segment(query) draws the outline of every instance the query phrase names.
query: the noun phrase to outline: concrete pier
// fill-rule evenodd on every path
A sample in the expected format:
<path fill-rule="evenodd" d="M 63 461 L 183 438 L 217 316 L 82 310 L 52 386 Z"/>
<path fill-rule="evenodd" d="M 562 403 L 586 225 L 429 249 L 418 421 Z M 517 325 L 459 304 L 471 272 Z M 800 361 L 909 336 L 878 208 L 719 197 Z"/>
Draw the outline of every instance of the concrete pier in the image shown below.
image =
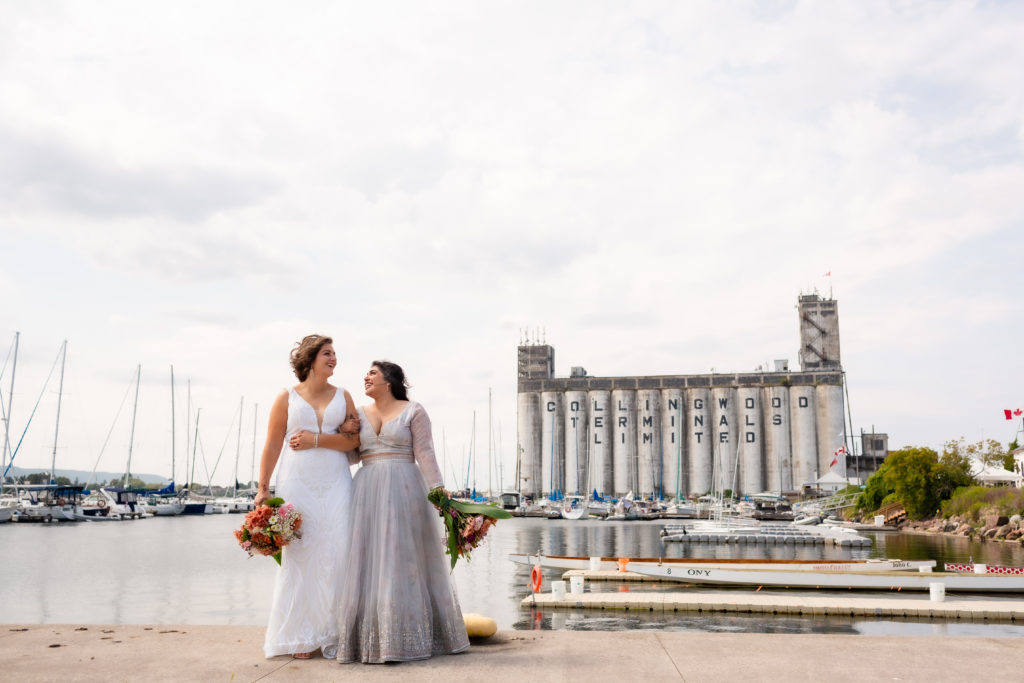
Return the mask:
<path fill-rule="evenodd" d="M 544 608 L 571 608 L 595 610 L 632 610 L 646 612 L 689 612 L 709 615 L 726 613 L 775 615 L 915 618 L 975 622 L 1024 622 L 1024 600 L 979 600 L 947 599 L 943 601 L 931 601 L 926 593 L 923 597 L 901 592 L 898 599 L 879 597 L 823 595 L 812 592 L 795 592 L 783 594 L 750 590 L 740 591 L 708 591 L 686 589 L 678 592 L 637 591 L 633 592 L 585 592 L 581 594 L 567 593 L 563 599 L 557 599 L 550 593 L 540 593 L 523 599 L 520 605 Z"/>
<path fill-rule="evenodd" d="M 586 680 L 663 682 L 782 681 L 820 681 L 860 683 L 866 680 L 928 681 L 947 680 L 1018 681 L 1024 639 L 1004 637 L 887 636 L 698 633 L 651 631 L 584 632 L 580 631 L 501 631 L 491 639 L 475 643 L 467 653 L 417 662 L 383 665 L 341 664 L 318 657 L 301 661 L 288 657 L 262 658 L 263 627 L 250 626 L 188 626 L 16 625 L 0 625 L 0 670 L 7 681 L 222 681 L 226 682 L 343 681 L 528 681 L 539 683 Z"/>

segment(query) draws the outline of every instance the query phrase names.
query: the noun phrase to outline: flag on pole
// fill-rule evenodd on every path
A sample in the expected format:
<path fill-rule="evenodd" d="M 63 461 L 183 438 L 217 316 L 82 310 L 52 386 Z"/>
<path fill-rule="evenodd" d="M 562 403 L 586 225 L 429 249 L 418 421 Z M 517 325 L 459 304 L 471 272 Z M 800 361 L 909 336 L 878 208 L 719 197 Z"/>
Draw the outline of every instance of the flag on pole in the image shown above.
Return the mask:
<path fill-rule="evenodd" d="M 834 457 L 830 464 L 830 467 L 834 467 L 839 461 L 839 455 L 845 455 L 847 451 L 844 444 L 838 448 L 834 453 Z"/>
<path fill-rule="evenodd" d="M 1012 410 L 1008 409 L 1004 409 L 1005 420 L 1011 420 L 1017 417 L 1021 417 L 1024 413 L 1020 408 Z"/>
<path fill-rule="evenodd" d="M 827 271 L 823 276 L 824 277 L 831 277 L 831 271 Z"/>

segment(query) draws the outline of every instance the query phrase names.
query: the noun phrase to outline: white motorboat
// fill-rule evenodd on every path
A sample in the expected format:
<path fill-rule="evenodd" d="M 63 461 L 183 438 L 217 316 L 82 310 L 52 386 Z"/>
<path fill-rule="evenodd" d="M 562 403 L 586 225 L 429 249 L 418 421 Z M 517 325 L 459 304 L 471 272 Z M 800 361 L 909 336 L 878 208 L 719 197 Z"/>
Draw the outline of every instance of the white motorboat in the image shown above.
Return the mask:
<path fill-rule="evenodd" d="M 568 520 L 575 520 L 586 519 L 588 516 L 588 507 L 586 499 L 581 496 L 566 496 L 561 505 L 560 512 L 562 518 Z"/>
<path fill-rule="evenodd" d="M 175 496 L 146 496 L 143 501 L 146 511 L 153 516 L 174 516 L 182 514 L 185 508 L 185 504 L 180 499 Z"/>
<path fill-rule="evenodd" d="M 106 497 L 111 511 L 121 515 L 122 519 L 140 519 L 153 516 L 148 511 L 140 498 L 140 492 L 131 489 L 111 488 L 104 487 L 99 490 Z"/>
<path fill-rule="evenodd" d="M 19 500 L 19 504 L 12 514 L 11 521 L 21 522 L 32 521 L 50 522 L 55 521 L 76 521 L 76 515 L 82 496 L 83 487 L 76 485 L 39 484 L 41 485 L 19 485 L 13 486 Z"/>
<path fill-rule="evenodd" d="M 241 496 L 218 498 L 213 501 L 212 505 L 214 513 L 245 513 L 254 509 L 253 499 Z"/>

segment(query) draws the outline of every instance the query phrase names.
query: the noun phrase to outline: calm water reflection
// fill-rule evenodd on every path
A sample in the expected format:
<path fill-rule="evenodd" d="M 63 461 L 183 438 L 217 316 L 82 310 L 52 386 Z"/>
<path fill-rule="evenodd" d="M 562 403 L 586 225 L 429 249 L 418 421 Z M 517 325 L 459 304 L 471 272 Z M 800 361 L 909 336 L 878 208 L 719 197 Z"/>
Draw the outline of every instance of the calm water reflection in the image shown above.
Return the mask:
<path fill-rule="evenodd" d="M 267 558 L 249 558 L 235 546 L 231 531 L 241 523 L 240 515 L 218 515 L 202 517 L 156 518 L 134 522 L 57 525 L 0 524 L 5 560 L 0 565 L 0 621 L 8 623 L 101 623 L 262 624 L 266 622 L 276 565 Z M 1024 565 L 1024 550 L 1020 546 L 911 535 L 878 533 L 871 548 L 845 549 L 817 546 L 758 546 L 660 543 L 660 522 L 605 523 L 514 519 L 501 522 L 469 563 L 460 562 L 453 575 L 464 612 L 476 612 L 495 618 L 501 628 L 599 630 L 645 629 L 741 632 L 996 635 L 1024 635 L 1024 626 L 984 625 L 829 618 L 802 618 L 644 614 L 612 614 L 574 610 L 536 611 L 519 605 L 529 593 L 529 568 L 510 563 L 508 554 L 541 552 L 554 555 L 658 557 L 732 557 L 792 559 L 865 559 L 871 557 L 934 559 L 938 562 L 975 560 L 995 564 Z M 669 590 L 665 588 L 590 584 L 588 590 Z M 545 587 L 561 572 L 548 569 L 544 575 Z"/>

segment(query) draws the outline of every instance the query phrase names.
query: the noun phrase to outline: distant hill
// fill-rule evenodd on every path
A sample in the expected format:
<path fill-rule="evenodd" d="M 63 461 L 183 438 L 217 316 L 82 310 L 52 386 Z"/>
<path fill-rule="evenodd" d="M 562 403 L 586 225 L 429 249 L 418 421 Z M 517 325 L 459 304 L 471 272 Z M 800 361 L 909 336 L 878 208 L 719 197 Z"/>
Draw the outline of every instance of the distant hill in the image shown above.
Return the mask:
<path fill-rule="evenodd" d="M 60 469 L 55 469 L 55 477 L 66 477 L 73 482 L 77 479 L 79 483 L 86 484 L 92 477 L 93 481 L 105 482 L 115 477 L 122 477 L 124 472 L 96 472 L 94 476 L 91 471 Z M 18 477 L 41 472 L 49 472 L 44 468 L 21 468 L 12 466 L 7 477 Z M 159 484 L 167 482 L 167 478 L 157 475 L 132 473 L 132 477 L 140 478 L 145 484 Z"/>

